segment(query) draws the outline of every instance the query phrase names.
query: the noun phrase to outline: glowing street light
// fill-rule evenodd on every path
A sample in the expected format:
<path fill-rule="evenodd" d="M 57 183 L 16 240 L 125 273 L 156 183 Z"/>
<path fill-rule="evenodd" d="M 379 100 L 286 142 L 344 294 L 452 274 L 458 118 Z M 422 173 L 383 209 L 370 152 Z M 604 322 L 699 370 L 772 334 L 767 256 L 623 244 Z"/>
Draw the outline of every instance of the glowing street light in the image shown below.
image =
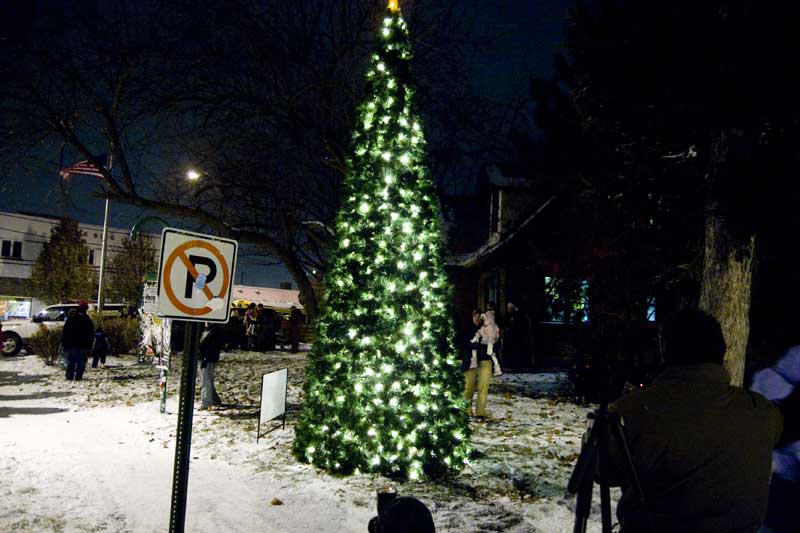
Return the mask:
<path fill-rule="evenodd" d="M 194 181 L 198 180 L 200 178 L 200 174 L 194 170 L 188 170 L 186 174 L 187 179 Z"/>

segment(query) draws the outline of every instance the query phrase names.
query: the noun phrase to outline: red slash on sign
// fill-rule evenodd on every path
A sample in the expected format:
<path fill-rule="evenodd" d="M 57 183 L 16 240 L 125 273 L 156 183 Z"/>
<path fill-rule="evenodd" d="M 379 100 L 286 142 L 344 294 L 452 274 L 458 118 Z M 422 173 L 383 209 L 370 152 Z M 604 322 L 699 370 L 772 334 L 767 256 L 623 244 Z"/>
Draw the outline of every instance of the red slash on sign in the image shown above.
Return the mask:
<path fill-rule="evenodd" d="M 209 301 L 216 297 L 224 299 L 228 289 L 230 268 L 222 253 L 212 244 L 206 241 L 198 240 L 190 240 L 174 249 L 166 261 L 163 272 L 163 281 L 165 293 L 170 301 L 177 309 L 186 314 L 199 317 L 211 312 L 212 308 L 205 305 L 199 308 L 191 307 L 183 303 L 174 291 L 171 280 L 171 273 L 178 258 L 188 271 L 187 275 L 196 280 L 200 277 L 194 264 L 189 258 L 188 251 L 195 248 L 204 249 L 213 255 L 222 272 L 222 287 L 216 296 L 206 283 L 202 290 Z"/>

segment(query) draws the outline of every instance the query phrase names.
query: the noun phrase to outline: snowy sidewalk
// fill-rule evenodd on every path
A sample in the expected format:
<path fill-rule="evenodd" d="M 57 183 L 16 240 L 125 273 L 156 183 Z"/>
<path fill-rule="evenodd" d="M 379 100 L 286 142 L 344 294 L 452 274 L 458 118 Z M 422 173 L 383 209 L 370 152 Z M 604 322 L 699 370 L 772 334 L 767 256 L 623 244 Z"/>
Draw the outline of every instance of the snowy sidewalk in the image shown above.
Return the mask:
<path fill-rule="evenodd" d="M 85 382 L 66 383 L 58 369 L 43 366 L 35 357 L 0 358 L 0 508 L 0 531 L 148 532 L 165 531 L 168 526 L 174 452 L 177 400 L 171 392 L 167 415 L 160 414 L 153 392 L 156 377 L 152 369 L 137 367 L 88 371 Z M 399 493 L 417 495 L 430 506 L 439 532 L 559 532 L 571 530 L 573 501 L 564 488 L 578 450 L 586 409 L 547 397 L 532 398 L 538 389 L 549 393 L 560 377 L 552 375 L 505 376 L 493 385 L 489 409 L 495 420 L 474 425 L 473 444 L 477 453 L 472 465 L 454 479 L 436 483 L 398 484 Z M 374 513 L 374 490 L 387 480 L 365 476 L 337 478 L 296 462 L 290 452 L 293 435 L 293 416 L 284 431 L 275 431 L 255 445 L 255 405 L 248 409 L 195 414 L 187 508 L 187 532 L 363 532 Z M 290 367 L 290 404 L 299 402 L 303 356 L 224 353 L 217 385 L 224 400 L 250 405 L 259 373 L 281 365 Z M 283 505 L 270 504 L 277 497 Z"/>

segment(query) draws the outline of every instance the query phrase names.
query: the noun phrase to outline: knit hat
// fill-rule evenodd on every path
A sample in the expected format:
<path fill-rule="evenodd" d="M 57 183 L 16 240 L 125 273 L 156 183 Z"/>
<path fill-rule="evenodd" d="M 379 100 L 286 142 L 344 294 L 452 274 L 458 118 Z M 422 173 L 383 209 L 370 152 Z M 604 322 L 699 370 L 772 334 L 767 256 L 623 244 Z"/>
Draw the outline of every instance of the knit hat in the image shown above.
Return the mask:
<path fill-rule="evenodd" d="M 378 518 L 376 533 L 435 533 L 435 527 L 432 516 L 426 505 L 414 497 L 404 496 L 395 498 L 385 506 Z"/>

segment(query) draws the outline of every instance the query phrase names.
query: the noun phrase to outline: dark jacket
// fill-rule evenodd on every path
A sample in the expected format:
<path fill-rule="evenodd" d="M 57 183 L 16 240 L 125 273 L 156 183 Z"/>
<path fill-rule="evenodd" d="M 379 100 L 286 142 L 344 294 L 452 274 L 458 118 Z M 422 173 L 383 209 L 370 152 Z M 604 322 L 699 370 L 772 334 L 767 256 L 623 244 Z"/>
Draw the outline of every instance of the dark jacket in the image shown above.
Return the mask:
<path fill-rule="evenodd" d="M 62 332 L 62 345 L 64 349 L 76 349 L 91 350 L 94 340 L 94 327 L 90 318 L 84 313 L 77 313 L 67 319 Z"/>
<path fill-rule="evenodd" d="M 478 362 L 485 361 L 493 361 L 487 351 L 487 345 L 479 343 L 472 343 L 467 340 L 465 345 L 464 343 L 461 349 L 462 356 L 461 369 L 464 371 L 468 370 L 471 362 L 472 352 L 473 349 L 477 351 L 477 356 Z"/>
<path fill-rule="evenodd" d="M 215 363 L 219 361 L 221 351 L 225 341 L 224 336 L 219 326 L 214 325 L 202 336 L 199 346 L 199 359 L 203 362 L 203 366 L 207 363 Z"/>
<path fill-rule="evenodd" d="M 92 356 L 102 357 L 108 354 L 109 350 L 108 339 L 105 333 L 101 331 L 97 331 L 94 335 L 94 340 L 93 345 L 91 351 Z"/>
<path fill-rule="evenodd" d="M 627 394 L 610 407 L 622 416 L 624 430 L 650 512 L 658 532 L 756 532 L 765 514 L 773 448 L 781 437 L 783 419 L 777 408 L 760 395 L 729 385 L 729 374 L 720 364 L 701 364 L 692 366 L 668 367 L 648 389 Z M 623 494 L 616 509 L 624 533 L 651 531 L 635 492 L 623 482 Z M 623 471 L 617 460 L 617 475 Z"/>

